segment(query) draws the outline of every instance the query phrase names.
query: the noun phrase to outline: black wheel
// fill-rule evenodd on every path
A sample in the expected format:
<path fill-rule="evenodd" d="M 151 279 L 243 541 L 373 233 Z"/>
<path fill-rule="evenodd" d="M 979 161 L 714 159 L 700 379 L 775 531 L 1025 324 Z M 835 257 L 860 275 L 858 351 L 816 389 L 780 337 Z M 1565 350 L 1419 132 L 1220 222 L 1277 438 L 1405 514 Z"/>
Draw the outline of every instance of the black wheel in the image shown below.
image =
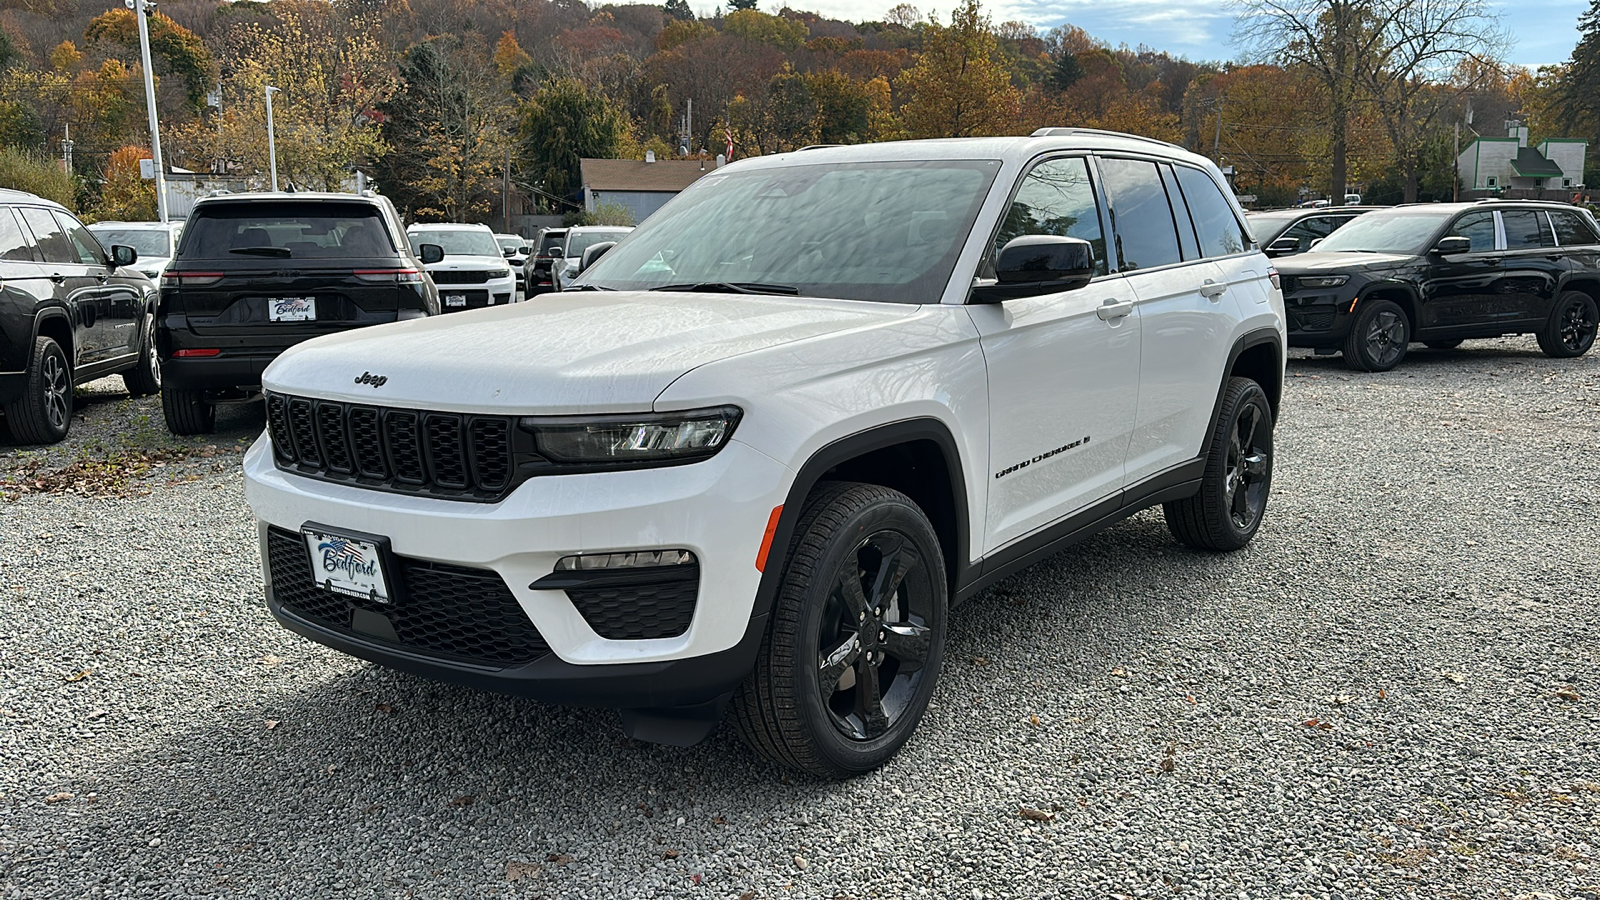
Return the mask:
<path fill-rule="evenodd" d="M 202 392 L 167 388 L 162 391 L 162 403 L 164 416 L 169 429 L 174 435 L 195 435 L 212 433 L 215 429 L 215 407 Z"/>
<path fill-rule="evenodd" d="M 873 770 L 893 755 L 913 733 L 929 702 L 940 670 L 947 608 L 945 569 L 937 537 L 923 512 L 907 496 L 885 487 L 840 482 L 823 486 L 809 499 L 798 525 L 768 629 L 754 668 L 735 697 L 735 719 L 743 739 L 761 756 L 823 778 L 846 778 Z"/>
<path fill-rule="evenodd" d="M 1233 376 L 1226 385 L 1220 413 L 1208 445 L 1201 490 L 1192 497 L 1164 504 L 1164 515 L 1170 531 L 1179 541 L 1193 548 L 1216 551 L 1232 551 L 1246 546 L 1259 528 L 1269 496 L 1273 467 L 1272 410 L 1263 389 L 1253 380 Z"/>
<path fill-rule="evenodd" d="M 1560 296 L 1545 327 L 1537 336 L 1541 350 L 1548 356 L 1558 358 L 1570 358 L 1584 355 L 1593 345 L 1600 319 L 1595 300 L 1587 294 L 1579 291 L 1567 291 Z"/>
<path fill-rule="evenodd" d="M 1368 299 L 1359 304 L 1357 314 L 1343 348 L 1343 358 L 1349 367 L 1364 371 L 1379 372 L 1391 370 L 1404 358 L 1409 341 L 1409 323 L 1400 307 L 1388 300 Z"/>
<path fill-rule="evenodd" d="M 158 393 L 161 388 L 160 362 L 155 350 L 155 322 L 153 314 L 147 314 L 144 323 L 145 328 L 139 358 L 134 368 L 122 374 L 122 378 L 127 389 L 132 396 L 140 397 Z"/>
<path fill-rule="evenodd" d="M 23 394 L 4 408 L 12 437 L 22 444 L 48 444 L 63 441 L 69 433 L 73 408 L 73 379 L 71 367 L 60 345 L 50 337 L 40 336 L 34 342 L 33 353 L 27 372 L 27 381 Z"/>
<path fill-rule="evenodd" d="M 1456 349 L 1463 343 L 1463 339 L 1454 339 L 1452 340 L 1441 340 L 1423 341 L 1424 345 L 1430 349 L 1444 351 Z"/>

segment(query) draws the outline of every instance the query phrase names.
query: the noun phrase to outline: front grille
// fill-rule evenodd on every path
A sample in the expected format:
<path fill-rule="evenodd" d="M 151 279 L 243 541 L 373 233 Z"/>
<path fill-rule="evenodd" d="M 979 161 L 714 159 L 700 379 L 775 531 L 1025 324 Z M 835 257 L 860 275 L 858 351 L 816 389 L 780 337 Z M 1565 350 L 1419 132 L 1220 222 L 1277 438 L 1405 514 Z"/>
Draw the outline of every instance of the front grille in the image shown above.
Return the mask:
<path fill-rule="evenodd" d="M 565 592 L 578 611 L 600 637 L 613 640 L 679 637 L 689 629 L 696 608 L 699 578 L 699 565 L 663 567 L 662 580 L 600 587 L 569 587 Z"/>
<path fill-rule="evenodd" d="M 267 399 L 268 427 L 279 467 L 309 477 L 390 491 L 487 502 L 500 499 L 512 485 L 518 435 L 510 418 L 418 411 L 334 402 L 272 394 Z"/>
<path fill-rule="evenodd" d="M 1336 316 L 1336 309 L 1332 307 L 1298 310 L 1292 310 L 1291 315 L 1291 324 L 1294 330 L 1303 331 L 1316 331 L 1327 330 L 1332 327 Z"/>
<path fill-rule="evenodd" d="M 485 270 L 475 271 L 438 271 L 429 273 L 436 285 L 445 285 L 484 284 L 489 281 L 489 272 Z"/>
<path fill-rule="evenodd" d="M 438 659 L 500 668 L 530 663 L 548 654 L 551 650 L 497 573 L 489 570 L 467 568 L 393 556 L 389 573 L 395 598 L 388 605 L 332 592 L 316 585 L 306 542 L 301 535 L 274 527 L 268 529 L 267 566 L 276 601 L 290 614 L 368 644 L 396 647 Z"/>

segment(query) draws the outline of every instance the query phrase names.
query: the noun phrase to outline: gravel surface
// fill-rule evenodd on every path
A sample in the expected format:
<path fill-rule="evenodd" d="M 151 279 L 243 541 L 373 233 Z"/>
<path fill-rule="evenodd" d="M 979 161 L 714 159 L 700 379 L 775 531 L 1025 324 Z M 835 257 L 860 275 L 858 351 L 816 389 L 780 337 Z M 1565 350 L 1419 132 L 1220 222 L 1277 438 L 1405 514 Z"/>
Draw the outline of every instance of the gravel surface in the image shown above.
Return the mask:
<path fill-rule="evenodd" d="M 612 712 L 561 709 L 424 681 L 341 656 L 276 627 L 262 608 L 255 537 L 241 491 L 237 446 L 262 426 L 256 410 L 234 411 L 211 442 L 148 441 L 185 452 L 111 497 L 33 490 L 0 506 L 0 897 L 857 897 L 1594 898 L 1600 894 L 1600 684 L 1594 585 L 1600 357 L 1550 361 L 1527 339 L 1499 339 L 1444 353 L 1418 351 L 1395 373 L 1357 376 L 1332 359 L 1292 360 L 1269 520 L 1251 549 L 1224 557 L 1182 550 L 1148 511 L 956 609 L 941 687 L 916 739 L 882 771 L 842 785 L 811 782 L 761 763 L 727 728 L 686 751 L 626 741 Z M 107 399 L 91 404 L 52 464 L 117 441 L 151 403 Z M 0 444 L 0 477 L 38 462 Z"/>

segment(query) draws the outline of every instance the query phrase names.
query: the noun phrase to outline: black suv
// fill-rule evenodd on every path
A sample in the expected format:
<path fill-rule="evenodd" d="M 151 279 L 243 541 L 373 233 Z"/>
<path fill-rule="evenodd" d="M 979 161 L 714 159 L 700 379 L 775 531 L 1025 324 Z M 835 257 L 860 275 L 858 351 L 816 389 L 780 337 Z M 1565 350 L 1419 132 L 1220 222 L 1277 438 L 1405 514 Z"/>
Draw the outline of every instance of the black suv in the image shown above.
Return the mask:
<path fill-rule="evenodd" d="M 1290 345 L 1327 353 L 1342 352 L 1347 365 L 1363 371 L 1386 371 L 1398 365 L 1412 340 L 1436 349 L 1453 349 L 1465 339 L 1534 333 L 1543 352 L 1553 357 L 1577 357 L 1587 352 L 1595 341 L 1600 293 L 1600 230 L 1588 212 L 1560 203 L 1484 201 L 1475 203 L 1413 205 L 1367 213 L 1332 234 L 1312 252 L 1277 261 L 1286 303 Z"/>
<path fill-rule="evenodd" d="M 1258 242 L 1268 257 L 1278 257 L 1311 251 L 1313 245 L 1361 215 L 1383 207 L 1359 206 L 1312 209 L 1290 209 L 1247 212 L 1246 217 Z"/>
<path fill-rule="evenodd" d="M 414 258 L 393 205 L 385 197 L 349 194 L 261 193 L 213 197 L 195 203 L 176 255 L 162 278 L 157 345 L 166 382 L 162 403 L 168 428 L 178 435 L 212 432 L 217 401 L 247 399 L 260 389 L 262 371 L 284 350 L 307 339 L 360 327 L 434 315 L 440 311 L 437 289 L 422 267 L 443 257 L 442 248 L 424 244 Z"/>
<path fill-rule="evenodd" d="M 149 395 L 161 389 L 160 372 L 152 351 L 156 290 L 149 278 L 131 268 L 138 256 L 130 246 L 113 246 L 109 255 L 75 217 L 60 205 L 28 193 L 0 189 L 0 406 L 13 437 L 23 443 L 55 443 L 65 438 L 70 430 L 74 385 L 118 373 L 133 396 Z"/>

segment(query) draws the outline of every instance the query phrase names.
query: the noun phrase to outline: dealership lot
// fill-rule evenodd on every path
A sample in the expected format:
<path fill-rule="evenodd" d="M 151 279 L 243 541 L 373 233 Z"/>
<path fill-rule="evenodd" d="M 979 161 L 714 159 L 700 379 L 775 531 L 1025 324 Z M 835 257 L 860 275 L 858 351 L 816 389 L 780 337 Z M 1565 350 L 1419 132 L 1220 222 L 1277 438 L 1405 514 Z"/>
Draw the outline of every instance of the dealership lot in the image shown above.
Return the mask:
<path fill-rule="evenodd" d="M 160 432 L 160 404 L 95 394 L 66 444 L 40 452 L 0 451 L 0 806 L 0 897 L 162 896 L 845 897 L 955 896 L 1578 897 L 1600 893 L 1600 676 L 1595 675 L 1600 360 L 1548 360 L 1530 337 L 1469 342 L 1458 352 L 1415 351 L 1396 372 L 1358 376 L 1332 358 L 1290 360 L 1273 501 L 1255 544 L 1229 557 L 1189 553 L 1171 539 L 1157 514 L 1145 513 L 1004 583 L 953 612 L 945 677 L 918 735 L 879 772 L 840 785 L 805 781 L 760 762 L 725 727 L 687 751 L 624 740 L 612 712 L 559 709 L 415 679 L 343 656 L 283 631 L 263 611 L 254 529 L 242 496 L 238 454 L 263 424 L 256 407 L 226 410 L 213 438 L 177 441 Z M 97 445 L 133 472 L 44 479 Z"/>

